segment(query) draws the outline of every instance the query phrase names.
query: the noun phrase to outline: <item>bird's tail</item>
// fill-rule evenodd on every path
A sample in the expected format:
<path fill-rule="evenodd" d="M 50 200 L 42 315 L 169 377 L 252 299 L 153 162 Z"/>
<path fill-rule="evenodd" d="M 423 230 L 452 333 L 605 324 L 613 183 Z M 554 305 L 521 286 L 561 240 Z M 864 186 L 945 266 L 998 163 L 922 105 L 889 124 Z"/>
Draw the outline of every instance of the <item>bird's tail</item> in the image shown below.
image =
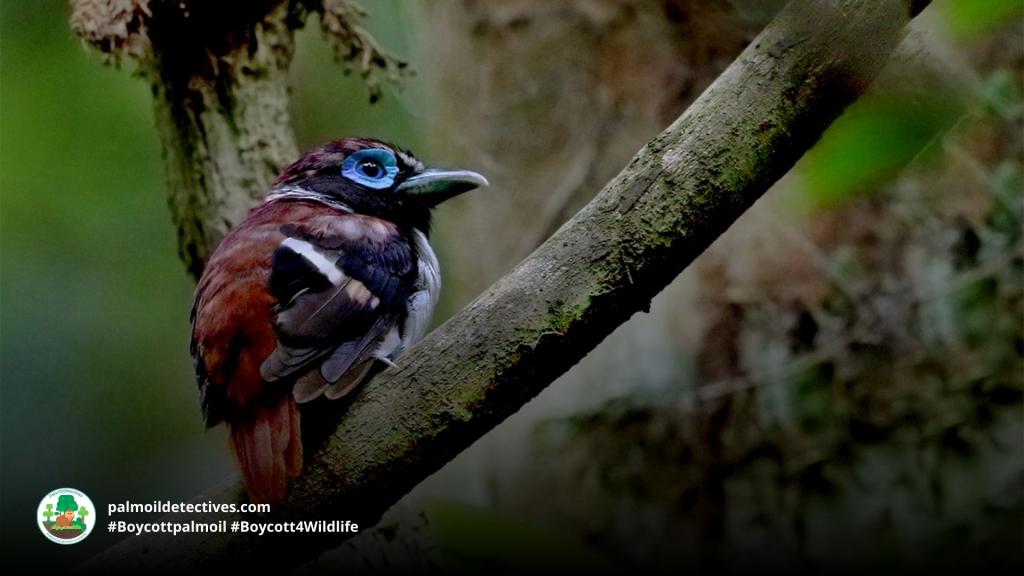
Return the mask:
<path fill-rule="evenodd" d="M 287 481 L 301 472 L 302 462 L 302 448 L 300 426 L 300 416 L 297 404 L 289 393 L 273 406 L 261 409 L 254 417 L 230 422 L 230 435 L 232 447 L 241 470 L 251 500 L 255 502 L 270 502 L 283 499 L 287 492 Z"/>

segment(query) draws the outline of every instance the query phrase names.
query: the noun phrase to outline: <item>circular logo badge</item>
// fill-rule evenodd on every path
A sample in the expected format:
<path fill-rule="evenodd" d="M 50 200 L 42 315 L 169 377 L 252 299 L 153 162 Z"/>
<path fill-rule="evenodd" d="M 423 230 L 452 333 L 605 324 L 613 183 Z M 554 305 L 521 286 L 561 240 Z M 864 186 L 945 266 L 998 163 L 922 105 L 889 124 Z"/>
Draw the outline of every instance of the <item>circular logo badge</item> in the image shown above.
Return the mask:
<path fill-rule="evenodd" d="M 93 502 L 83 493 L 73 488 L 61 488 L 52 491 L 43 498 L 39 505 L 37 513 L 37 522 L 43 534 L 50 540 L 59 544 L 74 544 L 86 538 L 91 532 L 96 522 L 95 509 Z"/>

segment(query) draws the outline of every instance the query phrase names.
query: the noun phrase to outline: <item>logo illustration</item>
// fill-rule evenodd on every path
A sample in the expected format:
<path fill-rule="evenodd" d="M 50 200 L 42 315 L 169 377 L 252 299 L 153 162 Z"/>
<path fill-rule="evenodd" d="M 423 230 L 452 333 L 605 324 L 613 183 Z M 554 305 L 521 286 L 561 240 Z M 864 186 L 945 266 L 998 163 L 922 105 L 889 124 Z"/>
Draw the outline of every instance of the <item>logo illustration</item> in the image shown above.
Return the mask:
<path fill-rule="evenodd" d="M 96 519 L 94 513 L 95 509 L 93 503 L 83 492 L 70 488 L 61 488 L 52 491 L 43 498 L 39 505 L 37 513 L 37 521 L 43 534 L 52 541 L 61 544 L 74 544 L 86 538 L 93 529 Z"/>

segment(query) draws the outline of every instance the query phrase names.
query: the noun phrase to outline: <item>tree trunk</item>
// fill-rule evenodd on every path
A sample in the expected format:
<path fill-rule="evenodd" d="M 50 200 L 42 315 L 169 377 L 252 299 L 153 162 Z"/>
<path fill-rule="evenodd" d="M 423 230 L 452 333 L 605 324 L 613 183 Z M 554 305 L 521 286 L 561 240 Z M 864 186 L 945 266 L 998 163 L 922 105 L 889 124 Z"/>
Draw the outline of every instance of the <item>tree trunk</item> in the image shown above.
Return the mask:
<path fill-rule="evenodd" d="M 298 156 L 288 109 L 288 71 L 294 51 L 292 9 L 288 2 L 281 2 L 261 18 L 227 33 L 218 25 L 210 33 L 196 27 L 194 19 L 178 18 L 179 12 L 155 13 L 153 20 L 164 27 L 151 31 L 156 39 L 153 66 L 148 76 L 153 88 L 156 123 L 162 143 L 169 207 L 178 232 L 179 254 L 191 274 L 198 280 L 206 261 L 223 236 L 262 198 L 278 173 Z M 204 34 L 237 34 L 243 41 L 221 43 L 216 40 L 195 41 Z"/>

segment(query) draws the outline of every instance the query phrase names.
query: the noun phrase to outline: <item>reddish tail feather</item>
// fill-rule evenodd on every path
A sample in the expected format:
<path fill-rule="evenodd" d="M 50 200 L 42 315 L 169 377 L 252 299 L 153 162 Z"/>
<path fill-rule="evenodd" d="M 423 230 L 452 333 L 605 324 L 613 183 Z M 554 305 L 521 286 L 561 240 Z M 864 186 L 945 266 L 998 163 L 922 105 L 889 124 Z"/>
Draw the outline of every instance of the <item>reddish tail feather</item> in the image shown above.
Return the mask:
<path fill-rule="evenodd" d="M 287 495 L 287 480 L 298 475 L 302 466 L 302 449 L 300 427 L 300 416 L 297 404 L 289 394 L 275 405 L 262 410 L 250 419 L 230 422 L 231 443 L 251 500 L 255 502 L 270 502 L 280 500 Z"/>

